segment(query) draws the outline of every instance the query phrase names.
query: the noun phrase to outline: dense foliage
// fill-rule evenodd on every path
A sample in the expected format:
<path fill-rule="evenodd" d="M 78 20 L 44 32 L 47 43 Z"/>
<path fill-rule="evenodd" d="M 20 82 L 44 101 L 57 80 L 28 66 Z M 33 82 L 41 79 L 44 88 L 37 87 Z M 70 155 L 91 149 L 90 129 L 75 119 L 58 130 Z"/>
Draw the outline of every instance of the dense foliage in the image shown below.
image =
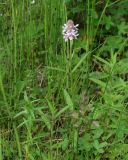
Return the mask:
<path fill-rule="evenodd" d="M 34 0 L 1 0 L 0 3 L 0 94 L 0 160 L 93 160 L 128 160 L 128 80 L 128 0 Z M 78 39 L 66 42 L 64 41 L 62 33 L 62 27 L 68 19 L 72 19 L 75 24 L 79 24 L 79 35 Z"/>

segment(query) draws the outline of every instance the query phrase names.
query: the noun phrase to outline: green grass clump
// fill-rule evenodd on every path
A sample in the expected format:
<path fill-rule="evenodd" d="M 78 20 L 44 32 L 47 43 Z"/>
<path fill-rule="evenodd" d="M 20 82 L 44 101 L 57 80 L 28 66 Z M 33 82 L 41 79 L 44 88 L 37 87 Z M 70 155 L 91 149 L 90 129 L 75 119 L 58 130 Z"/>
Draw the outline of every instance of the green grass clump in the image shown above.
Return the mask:
<path fill-rule="evenodd" d="M 104 1 L 88 0 L 41 0 L 29 1 L 23 0 L 19 1 L 15 0 L 5 0 L 0 2 L 0 83 L 0 160 L 94 160 L 128 160 L 128 80 L 128 37 L 128 0 L 108 0 Z M 65 42 L 62 35 L 62 26 L 68 19 L 72 19 L 75 24 L 79 24 L 79 36 L 76 40 Z"/>

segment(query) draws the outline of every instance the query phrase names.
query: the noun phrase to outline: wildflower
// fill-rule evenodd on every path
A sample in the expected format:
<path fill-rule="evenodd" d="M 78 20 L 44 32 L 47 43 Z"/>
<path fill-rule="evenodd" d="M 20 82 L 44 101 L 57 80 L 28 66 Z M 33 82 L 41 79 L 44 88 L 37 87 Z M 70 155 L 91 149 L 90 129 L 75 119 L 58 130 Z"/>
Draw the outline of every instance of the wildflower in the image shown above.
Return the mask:
<path fill-rule="evenodd" d="M 66 24 L 64 24 L 63 28 L 62 26 L 63 30 L 62 33 L 65 40 L 66 41 L 70 40 L 77 39 L 78 34 L 79 36 L 78 32 L 78 28 L 76 28 L 80 25 L 78 24 L 74 25 L 74 22 L 72 20 L 68 20 Z"/>

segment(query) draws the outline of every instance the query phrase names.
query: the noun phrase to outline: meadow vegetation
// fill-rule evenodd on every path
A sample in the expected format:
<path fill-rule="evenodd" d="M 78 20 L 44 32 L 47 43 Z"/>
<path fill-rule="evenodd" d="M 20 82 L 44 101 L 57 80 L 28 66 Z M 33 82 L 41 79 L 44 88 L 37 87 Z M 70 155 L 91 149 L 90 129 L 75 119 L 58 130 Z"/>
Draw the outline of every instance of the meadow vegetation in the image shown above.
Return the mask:
<path fill-rule="evenodd" d="M 128 0 L 34 0 L 1 0 L 0 3 L 0 160 L 128 160 Z M 69 19 L 73 20 L 75 24 L 79 24 L 79 35 L 77 39 L 71 40 L 65 42 L 62 33 L 62 27 Z"/>

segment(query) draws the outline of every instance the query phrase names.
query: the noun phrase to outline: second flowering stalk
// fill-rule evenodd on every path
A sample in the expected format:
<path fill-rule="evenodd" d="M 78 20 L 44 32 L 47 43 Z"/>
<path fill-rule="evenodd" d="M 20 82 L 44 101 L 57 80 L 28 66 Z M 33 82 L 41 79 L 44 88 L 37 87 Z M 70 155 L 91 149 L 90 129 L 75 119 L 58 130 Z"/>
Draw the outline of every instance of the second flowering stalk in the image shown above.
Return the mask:
<path fill-rule="evenodd" d="M 79 34 L 78 33 L 78 28 L 76 28 L 80 25 L 76 24 L 78 25 L 74 25 L 74 22 L 72 20 L 68 20 L 66 24 L 64 24 L 62 33 L 63 35 L 63 39 L 64 37 L 65 42 L 67 42 L 66 46 L 67 50 L 66 48 L 67 52 L 67 88 L 69 88 L 70 84 L 69 86 L 69 81 L 72 81 L 71 72 L 71 63 L 73 55 L 73 41 L 75 38 L 76 40 Z"/>

